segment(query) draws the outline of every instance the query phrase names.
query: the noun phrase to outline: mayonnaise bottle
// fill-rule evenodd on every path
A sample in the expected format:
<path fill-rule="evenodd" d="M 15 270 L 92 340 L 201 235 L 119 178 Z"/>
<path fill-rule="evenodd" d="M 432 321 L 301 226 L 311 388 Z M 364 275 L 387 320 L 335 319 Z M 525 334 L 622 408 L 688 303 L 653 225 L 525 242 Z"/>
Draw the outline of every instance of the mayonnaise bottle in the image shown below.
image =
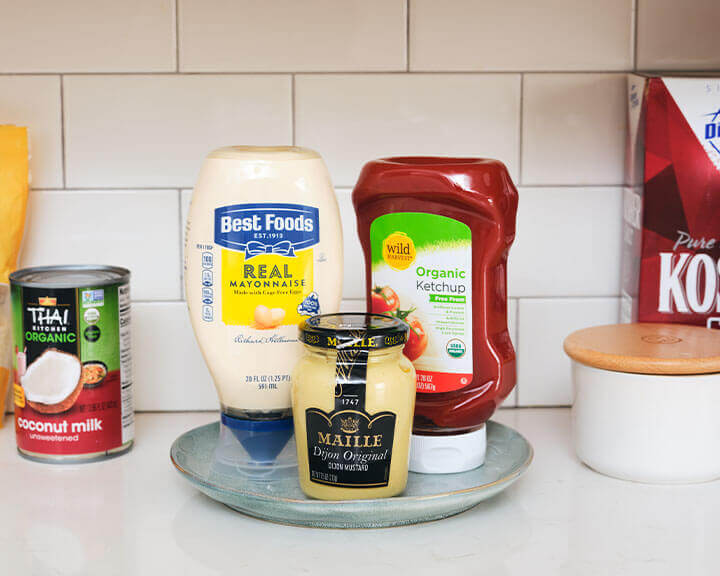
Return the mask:
<path fill-rule="evenodd" d="M 212 376 L 220 401 L 223 424 L 230 428 L 254 458 L 271 460 L 275 450 L 265 442 L 254 442 L 250 448 L 242 439 L 269 431 L 287 431 L 287 439 L 292 434 L 291 373 L 303 350 L 298 340 L 298 324 L 314 314 L 338 312 L 341 298 L 343 270 L 341 225 L 336 197 L 324 162 L 315 151 L 297 147 L 232 146 L 212 151 L 204 161 L 193 195 L 187 223 L 185 253 L 186 298 L 195 335 Z"/>

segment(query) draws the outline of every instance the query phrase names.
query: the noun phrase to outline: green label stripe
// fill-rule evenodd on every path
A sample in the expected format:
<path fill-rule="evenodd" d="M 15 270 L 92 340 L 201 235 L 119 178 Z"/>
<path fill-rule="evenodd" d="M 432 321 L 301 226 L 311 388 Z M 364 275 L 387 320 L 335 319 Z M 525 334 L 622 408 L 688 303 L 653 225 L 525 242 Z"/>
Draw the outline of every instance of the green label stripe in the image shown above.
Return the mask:
<path fill-rule="evenodd" d="M 380 216 L 372 222 L 370 229 L 371 252 L 373 265 L 382 262 L 382 244 L 384 239 L 394 232 L 403 232 L 413 240 L 417 252 L 439 248 L 453 248 L 471 245 L 471 231 L 467 225 L 454 219 L 440 215 L 414 212 L 400 212 Z"/>
<path fill-rule="evenodd" d="M 447 295 L 441 294 L 430 294 L 429 296 L 430 302 L 445 303 L 466 303 L 466 297 L 464 296 Z"/>
<path fill-rule="evenodd" d="M 119 304 L 118 287 L 114 285 L 98 287 L 83 287 L 78 289 L 78 300 L 79 332 L 78 336 L 81 343 L 80 352 L 82 361 L 102 361 L 109 371 L 120 369 L 119 316 Z M 92 304 L 83 305 L 82 296 L 83 291 L 93 291 L 96 290 L 103 290 L 103 306 L 96 306 Z M 85 317 L 85 312 L 91 308 L 95 308 L 99 314 L 99 318 L 92 322 L 88 322 Z M 93 338 L 93 330 L 100 336 L 96 339 Z"/>

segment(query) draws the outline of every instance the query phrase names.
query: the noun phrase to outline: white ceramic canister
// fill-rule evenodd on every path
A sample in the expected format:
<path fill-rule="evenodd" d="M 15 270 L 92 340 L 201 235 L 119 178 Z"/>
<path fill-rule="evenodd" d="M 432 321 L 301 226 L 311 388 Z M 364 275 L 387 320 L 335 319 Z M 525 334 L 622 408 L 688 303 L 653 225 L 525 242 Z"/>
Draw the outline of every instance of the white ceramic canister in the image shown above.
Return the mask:
<path fill-rule="evenodd" d="M 194 331 L 216 387 L 222 409 L 222 420 L 245 445 L 251 435 L 261 439 L 251 451 L 256 460 L 265 452 L 272 461 L 270 433 L 291 434 L 291 373 L 303 350 L 298 338 L 298 324 L 314 314 L 338 312 L 341 298 L 343 270 L 342 233 L 337 201 L 325 164 L 319 154 L 306 148 L 234 146 L 213 151 L 204 161 L 193 195 L 187 225 L 185 256 L 186 295 Z M 282 438 L 276 444 L 282 448 Z"/>
<path fill-rule="evenodd" d="M 564 349 L 571 359 L 574 396 L 572 412 L 574 441 L 577 456 L 594 470 L 616 478 L 649 483 L 685 483 L 706 481 L 720 477 L 720 332 L 700 327 L 675 324 L 622 324 L 593 327 L 575 332 L 565 340 Z"/>

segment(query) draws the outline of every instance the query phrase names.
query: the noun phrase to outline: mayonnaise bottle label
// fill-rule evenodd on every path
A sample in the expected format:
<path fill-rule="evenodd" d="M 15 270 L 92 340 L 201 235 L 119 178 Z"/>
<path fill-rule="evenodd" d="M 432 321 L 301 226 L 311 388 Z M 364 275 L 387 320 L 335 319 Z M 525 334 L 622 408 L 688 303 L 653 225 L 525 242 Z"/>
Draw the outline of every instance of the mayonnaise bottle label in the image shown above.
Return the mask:
<path fill-rule="evenodd" d="M 470 384 L 473 376 L 472 323 L 472 245 L 471 230 L 466 224 L 451 218 L 434 214 L 404 212 L 381 215 L 373 221 L 370 228 L 371 254 L 371 311 L 396 316 L 410 324 L 410 333 L 403 352 L 414 364 L 417 375 L 417 392 L 438 393 L 461 389 Z"/>
<path fill-rule="evenodd" d="M 319 299 L 313 288 L 313 249 L 320 241 L 318 208 L 296 204 L 274 203 L 225 205 L 214 210 L 214 242 L 220 248 L 221 320 L 227 326 L 248 326 L 262 330 L 297 324 L 305 317 L 320 313 Z"/>

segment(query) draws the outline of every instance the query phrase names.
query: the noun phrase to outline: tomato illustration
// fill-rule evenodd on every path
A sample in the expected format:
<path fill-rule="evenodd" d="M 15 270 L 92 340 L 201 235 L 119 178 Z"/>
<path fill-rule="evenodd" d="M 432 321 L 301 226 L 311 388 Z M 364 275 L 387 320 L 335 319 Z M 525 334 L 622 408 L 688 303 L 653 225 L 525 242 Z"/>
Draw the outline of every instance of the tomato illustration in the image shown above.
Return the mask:
<path fill-rule="evenodd" d="M 399 298 L 395 291 L 390 286 L 375 286 L 371 292 L 371 308 L 373 313 L 392 313 L 399 309 Z"/>
<path fill-rule="evenodd" d="M 408 339 L 403 351 L 405 356 L 410 360 L 414 361 L 424 353 L 427 347 L 428 341 L 428 337 L 420 321 L 416 319 L 412 319 L 409 321 L 410 329 Z"/>
<path fill-rule="evenodd" d="M 424 353 L 428 344 L 428 336 L 420 320 L 416 318 L 407 318 L 415 311 L 414 307 L 407 310 L 396 310 L 393 315 L 408 324 L 410 328 L 407 341 L 404 347 L 403 353 L 409 360 L 414 361 Z"/>

